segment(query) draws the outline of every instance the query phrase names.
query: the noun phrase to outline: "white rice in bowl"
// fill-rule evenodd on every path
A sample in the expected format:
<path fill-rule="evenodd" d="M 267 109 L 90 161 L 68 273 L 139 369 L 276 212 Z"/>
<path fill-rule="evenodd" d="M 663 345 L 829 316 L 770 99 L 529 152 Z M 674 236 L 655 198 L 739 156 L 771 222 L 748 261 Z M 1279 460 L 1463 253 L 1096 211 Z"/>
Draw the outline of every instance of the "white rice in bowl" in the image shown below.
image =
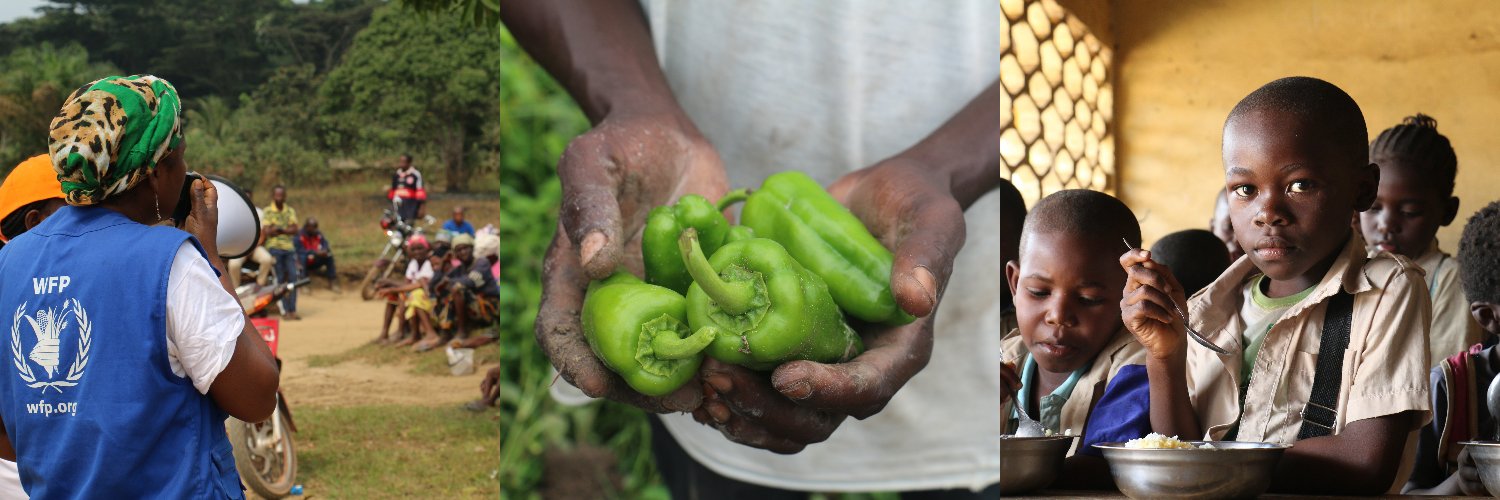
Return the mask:
<path fill-rule="evenodd" d="M 1198 448 L 1191 444 L 1180 440 L 1175 436 L 1168 437 L 1158 433 L 1153 432 L 1144 437 L 1130 440 L 1125 443 L 1125 448 L 1146 449 L 1193 449 Z M 1211 447 L 1211 445 L 1204 445 L 1204 447 Z"/>

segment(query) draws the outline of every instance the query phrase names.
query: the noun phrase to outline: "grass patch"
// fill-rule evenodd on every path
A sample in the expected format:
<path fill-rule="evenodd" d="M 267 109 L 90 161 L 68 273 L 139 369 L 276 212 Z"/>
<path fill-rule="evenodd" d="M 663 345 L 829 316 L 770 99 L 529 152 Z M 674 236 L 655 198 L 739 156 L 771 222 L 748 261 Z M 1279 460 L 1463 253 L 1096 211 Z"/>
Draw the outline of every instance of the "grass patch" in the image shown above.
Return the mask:
<path fill-rule="evenodd" d="M 409 348 L 400 348 L 369 344 L 365 344 L 341 353 L 309 356 L 307 360 L 309 367 L 316 368 L 331 367 L 348 361 L 358 361 L 377 366 L 396 365 L 409 365 L 408 374 L 419 375 L 446 376 L 450 374 L 444 349 L 436 349 L 423 353 L 412 352 Z M 492 344 L 475 349 L 475 366 L 480 367 L 499 363 L 499 354 Z"/>
<path fill-rule="evenodd" d="M 366 407 L 310 408 L 293 411 L 300 431 L 295 434 L 298 459 L 298 481 L 304 485 L 306 494 L 329 498 L 495 498 L 499 496 L 497 438 L 499 426 L 498 412 L 473 413 L 457 407 L 370 406 Z"/>

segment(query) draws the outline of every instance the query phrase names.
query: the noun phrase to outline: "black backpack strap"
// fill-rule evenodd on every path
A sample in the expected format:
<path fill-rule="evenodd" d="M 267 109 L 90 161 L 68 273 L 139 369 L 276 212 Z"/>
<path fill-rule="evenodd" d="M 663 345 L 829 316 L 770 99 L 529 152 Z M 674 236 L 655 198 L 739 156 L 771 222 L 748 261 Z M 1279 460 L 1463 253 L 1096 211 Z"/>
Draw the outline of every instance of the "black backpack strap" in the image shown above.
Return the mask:
<path fill-rule="evenodd" d="M 1338 294 L 1334 295 L 1326 309 L 1313 384 L 1308 402 L 1301 414 L 1304 420 L 1296 440 L 1331 435 L 1337 420 L 1337 406 L 1342 377 L 1342 369 L 1344 356 L 1350 342 L 1353 296 L 1341 289 Z"/>

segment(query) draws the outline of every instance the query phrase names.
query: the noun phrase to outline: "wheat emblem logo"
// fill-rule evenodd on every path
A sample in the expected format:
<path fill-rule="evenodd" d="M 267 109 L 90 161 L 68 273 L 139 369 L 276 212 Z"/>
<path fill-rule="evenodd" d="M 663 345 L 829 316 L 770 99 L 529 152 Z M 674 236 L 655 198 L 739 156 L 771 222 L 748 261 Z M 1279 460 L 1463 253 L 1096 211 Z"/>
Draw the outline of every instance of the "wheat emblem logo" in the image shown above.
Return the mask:
<path fill-rule="evenodd" d="M 34 317 L 26 316 L 24 303 L 15 311 L 11 336 L 11 347 L 14 364 L 21 379 L 31 388 L 39 388 L 44 392 L 49 388 L 61 392 L 63 387 L 76 386 L 88 362 L 91 345 L 91 325 L 86 312 L 77 299 L 70 299 L 59 311 L 52 308 L 37 310 Z M 69 312 L 77 322 L 79 335 L 75 357 L 62 380 L 54 380 L 59 373 L 61 334 L 69 326 Z M 23 319 L 29 324 L 37 342 L 28 355 L 23 356 L 21 344 L 20 327 Z M 45 371 L 46 380 L 42 381 L 32 369 L 28 359 Z"/>

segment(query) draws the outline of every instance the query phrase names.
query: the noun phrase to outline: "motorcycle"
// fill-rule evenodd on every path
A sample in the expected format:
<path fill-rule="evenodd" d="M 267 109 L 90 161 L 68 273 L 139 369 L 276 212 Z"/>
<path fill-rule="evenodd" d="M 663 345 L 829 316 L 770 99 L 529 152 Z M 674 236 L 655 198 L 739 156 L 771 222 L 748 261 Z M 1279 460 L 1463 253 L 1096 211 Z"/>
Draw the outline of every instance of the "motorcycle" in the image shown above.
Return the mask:
<path fill-rule="evenodd" d="M 265 422 L 247 423 L 231 417 L 227 423 L 229 438 L 232 444 L 237 470 L 245 484 L 263 498 L 274 499 L 290 496 L 295 483 L 297 463 L 294 443 L 290 434 L 297 431 L 291 412 L 282 393 L 278 387 L 276 408 Z M 275 357 L 279 341 L 279 320 L 268 315 L 271 305 L 295 289 L 311 282 L 310 278 L 304 277 L 296 282 L 261 286 L 252 279 L 236 288 L 236 296 Z M 279 370 L 282 362 L 278 355 L 276 360 Z"/>
<path fill-rule="evenodd" d="M 385 210 L 380 220 L 380 227 L 385 233 L 388 239 L 379 256 L 361 281 L 359 288 L 362 299 L 367 301 L 375 298 L 375 291 L 383 280 L 389 277 L 398 269 L 404 269 L 407 263 L 405 248 L 406 242 L 412 235 L 424 232 L 424 228 L 415 226 L 409 221 L 403 219 L 395 208 L 399 206 L 400 200 L 398 197 L 393 203 L 393 208 Z M 437 221 L 429 214 L 421 219 L 425 226 L 433 225 Z"/>

